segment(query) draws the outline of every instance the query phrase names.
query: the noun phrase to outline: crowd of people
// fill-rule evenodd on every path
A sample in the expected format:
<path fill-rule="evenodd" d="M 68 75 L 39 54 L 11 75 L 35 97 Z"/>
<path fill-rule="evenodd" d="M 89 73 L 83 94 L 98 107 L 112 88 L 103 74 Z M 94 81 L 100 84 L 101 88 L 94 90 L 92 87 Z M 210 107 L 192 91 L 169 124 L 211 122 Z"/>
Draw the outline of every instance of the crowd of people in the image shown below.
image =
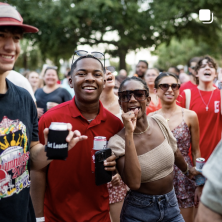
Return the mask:
<path fill-rule="evenodd" d="M 222 153 L 221 135 L 222 131 L 222 74 L 217 72 L 218 68 L 214 59 L 210 56 L 194 57 L 188 63 L 188 74 L 180 67 L 169 67 L 168 71 L 160 71 L 155 68 L 150 68 L 147 60 L 140 60 L 136 66 L 134 76 L 128 77 L 126 70 L 121 70 L 116 78 L 114 74 L 115 69 L 111 66 L 105 67 L 103 62 L 104 54 L 100 52 L 91 53 L 81 50 L 75 52 L 79 56 L 72 63 L 62 84 L 59 83 L 57 67 L 48 65 L 40 74 L 34 71 L 28 72 L 24 76 L 12 70 L 20 53 L 20 40 L 25 33 L 38 33 L 38 28 L 23 23 L 22 17 L 15 8 L 5 3 L 0 3 L 0 222 L 63 222 L 109 222 L 162 221 L 193 222 L 222 221 L 222 172 L 220 164 Z M 111 148 L 113 154 L 104 161 L 105 171 L 112 171 L 112 179 L 109 183 L 98 186 L 95 183 L 95 175 L 91 170 L 91 153 L 95 136 L 105 136 L 108 142 L 107 147 Z M 67 123 L 68 135 L 66 139 L 69 151 L 66 160 L 48 160 L 45 150 L 48 139 L 49 127 L 52 122 L 60 122 Z M 207 160 L 202 173 L 207 179 L 205 184 L 198 185 L 194 178 L 202 174 L 196 168 L 196 159 L 201 157 Z"/>

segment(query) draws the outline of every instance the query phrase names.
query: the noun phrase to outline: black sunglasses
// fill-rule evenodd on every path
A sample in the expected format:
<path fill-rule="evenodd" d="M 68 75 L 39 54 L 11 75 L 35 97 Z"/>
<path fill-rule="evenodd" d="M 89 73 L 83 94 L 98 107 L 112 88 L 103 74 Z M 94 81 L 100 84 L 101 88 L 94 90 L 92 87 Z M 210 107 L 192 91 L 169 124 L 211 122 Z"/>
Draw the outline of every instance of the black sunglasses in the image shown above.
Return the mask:
<path fill-rule="evenodd" d="M 146 90 L 128 90 L 126 91 L 118 92 L 119 100 L 122 102 L 129 102 L 132 96 L 133 93 L 134 98 L 138 101 L 142 101 L 146 99 L 148 96 L 148 94 Z"/>
<path fill-rule="evenodd" d="M 179 89 L 180 88 L 180 84 L 172 83 L 174 84 L 169 85 L 171 84 L 159 84 L 159 87 L 164 91 L 166 91 L 171 87 L 172 90 L 175 91 Z"/>
<path fill-rule="evenodd" d="M 74 51 L 74 52 L 72 60 L 72 65 L 74 61 L 74 56 L 75 54 L 80 57 L 84 57 L 88 55 L 90 55 L 100 60 L 104 60 L 104 62 L 103 66 L 105 67 L 105 55 L 103 53 L 99 52 L 93 52 L 89 53 L 88 51 L 82 50 L 78 50 Z"/>
<path fill-rule="evenodd" d="M 111 73 L 115 72 L 115 68 L 112 66 L 108 66 L 107 68 L 106 66 L 106 70 L 110 71 Z"/>

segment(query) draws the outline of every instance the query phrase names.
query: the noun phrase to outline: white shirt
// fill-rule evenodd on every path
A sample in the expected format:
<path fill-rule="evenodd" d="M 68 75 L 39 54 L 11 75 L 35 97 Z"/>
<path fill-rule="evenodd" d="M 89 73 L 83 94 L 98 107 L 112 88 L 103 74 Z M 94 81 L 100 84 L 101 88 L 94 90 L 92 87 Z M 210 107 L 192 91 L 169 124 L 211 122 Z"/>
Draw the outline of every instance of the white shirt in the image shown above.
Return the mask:
<path fill-rule="evenodd" d="M 11 70 L 7 76 L 5 77 L 9 80 L 14 84 L 21 87 L 25 89 L 29 92 L 32 97 L 34 101 L 35 103 L 36 101 L 36 97 L 35 99 L 34 93 L 32 89 L 31 85 L 27 79 L 28 78 L 26 78 L 21 74 L 13 70 Z"/>

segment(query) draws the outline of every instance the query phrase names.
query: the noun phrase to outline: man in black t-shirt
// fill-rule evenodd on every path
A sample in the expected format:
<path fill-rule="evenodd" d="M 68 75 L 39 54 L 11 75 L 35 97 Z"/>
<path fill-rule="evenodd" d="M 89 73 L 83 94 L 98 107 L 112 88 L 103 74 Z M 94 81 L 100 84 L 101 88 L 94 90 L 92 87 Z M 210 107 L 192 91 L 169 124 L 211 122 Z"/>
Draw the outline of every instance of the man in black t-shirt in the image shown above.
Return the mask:
<path fill-rule="evenodd" d="M 21 16 L 15 8 L 5 3 L 0 3 L 0 222 L 27 222 L 44 221 L 44 218 L 35 218 L 34 212 L 30 196 L 30 167 L 33 169 L 41 169 L 48 165 L 51 161 L 47 160 L 43 145 L 39 143 L 38 134 L 38 124 L 36 107 L 31 96 L 28 91 L 20 87 L 14 85 L 13 83 L 6 79 L 7 71 L 12 70 L 16 60 L 18 58 L 20 51 L 19 41 L 25 32 L 36 33 L 38 29 L 28 25 L 23 24 L 23 20 Z M 74 146 L 77 142 L 87 138 L 80 135 L 79 131 L 71 132 L 71 125 L 68 124 L 69 134 L 66 141 L 69 142 L 69 149 Z M 44 129 L 44 133 L 47 140 L 48 129 Z"/>

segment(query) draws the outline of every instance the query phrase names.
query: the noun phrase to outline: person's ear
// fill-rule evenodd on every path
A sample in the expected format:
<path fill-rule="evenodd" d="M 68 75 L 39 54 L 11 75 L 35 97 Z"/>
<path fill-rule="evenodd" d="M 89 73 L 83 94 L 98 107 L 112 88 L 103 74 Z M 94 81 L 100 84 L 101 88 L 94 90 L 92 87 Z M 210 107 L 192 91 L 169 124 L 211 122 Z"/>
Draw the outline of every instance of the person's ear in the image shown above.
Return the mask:
<path fill-rule="evenodd" d="M 70 77 L 68 81 L 69 83 L 69 85 L 72 89 L 73 87 L 73 81 L 71 77 Z"/>
<path fill-rule="evenodd" d="M 149 95 L 146 100 L 148 100 L 146 102 L 146 106 L 149 106 L 151 99 L 151 97 Z"/>

